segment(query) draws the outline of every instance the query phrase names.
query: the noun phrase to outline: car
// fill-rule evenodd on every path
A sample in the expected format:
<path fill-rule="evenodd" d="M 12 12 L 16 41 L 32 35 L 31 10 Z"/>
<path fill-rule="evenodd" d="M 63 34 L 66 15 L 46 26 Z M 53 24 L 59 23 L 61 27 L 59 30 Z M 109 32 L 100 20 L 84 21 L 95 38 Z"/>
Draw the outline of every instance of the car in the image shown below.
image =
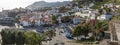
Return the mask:
<path fill-rule="evenodd" d="M 38 32 L 43 33 L 45 32 L 42 30 L 38 30 Z"/>
<path fill-rule="evenodd" d="M 60 33 L 65 33 L 62 31 L 60 31 Z"/>
<path fill-rule="evenodd" d="M 47 41 L 51 41 L 53 39 L 47 39 Z"/>
<path fill-rule="evenodd" d="M 58 45 L 58 43 L 53 44 L 56 45 Z"/>
<path fill-rule="evenodd" d="M 66 36 L 66 38 L 71 39 L 72 39 L 74 38 L 70 36 Z"/>
<path fill-rule="evenodd" d="M 66 33 L 66 38 L 71 39 L 73 39 L 72 35 L 68 33 Z"/>
<path fill-rule="evenodd" d="M 65 45 L 65 43 L 64 42 L 60 42 L 60 45 Z"/>

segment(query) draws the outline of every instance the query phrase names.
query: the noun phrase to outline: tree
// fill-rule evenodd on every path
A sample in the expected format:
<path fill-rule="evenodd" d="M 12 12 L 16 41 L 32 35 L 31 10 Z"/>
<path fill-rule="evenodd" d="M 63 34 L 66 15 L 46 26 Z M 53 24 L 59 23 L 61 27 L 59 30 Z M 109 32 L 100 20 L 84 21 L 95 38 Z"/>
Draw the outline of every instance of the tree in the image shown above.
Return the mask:
<path fill-rule="evenodd" d="M 4 29 L 1 31 L 2 41 L 2 45 L 13 44 L 15 44 L 15 37 L 13 33 L 15 33 L 9 29 Z"/>
<path fill-rule="evenodd" d="M 71 16 L 65 16 L 61 18 L 61 20 L 64 24 L 65 23 L 71 22 L 73 17 Z"/>
<path fill-rule="evenodd" d="M 81 5 L 85 6 L 88 5 L 86 4 L 90 2 L 90 0 L 73 0 L 73 3 L 79 7 L 83 6 Z"/>
<path fill-rule="evenodd" d="M 2 39 L 3 43 L 2 41 L 3 45 L 6 44 L 4 45 L 8 44 L 12 44 L 21 45 L 25 44 L 24 39 L 25 41 L 24 32 L 17 29 L 3 29 L 1 32 Z"/>
<path fill-rule="evenodd" d="M 82 31 L 80 31 L 82 27 L 81 26 L 77 26 L 74 30 L 73 32 L 73 36 L 76 37 L 77 37 L 77 41 L 78 40 L 78 36 L 82 35 L 79 33 Z"/>
<path fill-rule="evenodd" d="M 105 20 L 101 22 L 97 21 L 95 24 L 95 28 L 93 29 L 98 30 L 104 29 L 108 24 L 108 21 Z"/>
<path fill-rule="evenodd" d="M 40 43 L 40 35 L 37 33 L 32 31 L 28 31 L 24 33 L 26 38 L 25 39 L 26 45 L 36 45 Z"/>
<path fill-rule="evenodd" d="M 40 35 L 39 45 L 42 45 L 42 41 L 45 41 L 46 37 L 46 33 L 44 33 Z"/>
<path fill-rule="evenodd" d="M 15 30 L 14 32 L 15 36 L 15 39 L 16 45 L 24 45 L 25 43 L 25 36 L 23 31 L 19 30 Z"/>
<path fill-rule="evenodd" d="M 14 44 L 19 45 L 25 45 L 23 44 L 30 45 L 39 45 L 37 44 L 42 45 L 42 41 L 44 41 L 46 37 L 46 34 L 45 33 L 41 34 L 41 35 L 36 32 L 30 31 L 25 31 L 17 29 L 4 29 L 1 31 L 2 41 L 2 45 L 9 45 L 7 44 L 12 45 L 16 45 Z"/>
<path fill-rule="evenodd" d="M 94 31 L 95 34 L 93 35 L 96 37 L 101 35 L 99 34 L 103 34 L 104 33 L 104 29 L 107 28 L 108 24 L 108 21 L 105 20 L 101 22 L 99 21 L 98 20 L 95 24 L 95 27 L 93 31 Z"/>
<path fill-rule="evenodd" d="M 105 7 L 103 8 L 106 12 L 106 13 L 110 14 L 111 11 L 113 11 L 109 8 Z"/>
<path fill-rule="evenodd" d="M 81 25 L 83 26 L 78 26 L 74 29 L 73 33 L 73 37 L 74 36 L 78 38 L 78 36 L 82 35 L 87 36 L 89 32 L 89 27 L 85 24 Z"/>
<path fill-rule="evenodd" d="M 120 0 L 112 0 L 112 3 L 115 4 L 120 4 Z"/>
<path fill-rule="evenodd" d="M 58 17 L 54 15 L 52 15 L 52 24 L 57 24 L 58 23 L 57 19 Z"/>
<path fill-rule="evenodd" d="M 59 8 L 59 13 L 63 13 L 67 12 L 71 10 L 71 8 L 67 8 L 64 6 Z"/>
<path fill-rule="evenodd" d="M 103 9 L 99 9 L 99 13 L 100 15 L 103 14 Z"/>
<path fill-rule="evenodd" d="M 55 37 L 55 31 L 52 30 L 48 30 L 46 33 L 47 37 L 48 36 L 51 40 L 54 35 Z"/>

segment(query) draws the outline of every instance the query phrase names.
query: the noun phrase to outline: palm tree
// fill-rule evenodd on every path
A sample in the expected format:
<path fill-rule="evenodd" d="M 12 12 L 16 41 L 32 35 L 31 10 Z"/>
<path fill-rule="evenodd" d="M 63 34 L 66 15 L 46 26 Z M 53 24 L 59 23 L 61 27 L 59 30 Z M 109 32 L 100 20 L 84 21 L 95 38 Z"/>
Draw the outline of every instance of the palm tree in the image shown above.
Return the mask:
<path fill-rule="evenodd" d="M 39 45 L 42 45 L 42 41 L 45 41 L 46 37 L 46 33 L 44 33 L 40 35 Z"/>
<path fill-rule="evenodd" d="M 103 32 L 104 32 L 104 30 L 108 25 L 108 21 L 104 20 L 106 21 L 99 22 L 99 21 L 96 22 L 94 30 L 95 34 L 96 34 L 95 37 L 99 35 Z"/>
<path fill-rule="evenodd" d="M 55 31 L 51 30 L 48 30 L 46 33 L 47 36 L 51 39 L 53 39 L 51 38 L 55 36 Z"/>

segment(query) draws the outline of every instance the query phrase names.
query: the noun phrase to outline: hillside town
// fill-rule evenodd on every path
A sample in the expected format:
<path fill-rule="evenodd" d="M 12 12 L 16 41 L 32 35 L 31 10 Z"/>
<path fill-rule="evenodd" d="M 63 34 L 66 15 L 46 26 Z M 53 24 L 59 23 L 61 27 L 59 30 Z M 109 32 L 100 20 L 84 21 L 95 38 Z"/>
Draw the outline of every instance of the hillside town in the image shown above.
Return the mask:
<path fill-rule="evenodd" d="M 0 11 L 0 44 L 3 45 L 120 45 L 120 28 L 119 30 L 120 24 L 120 1 L 118 0 L 113 1 L 115 0 L 109 1 L 110 0 L 103 1 L 105 0 L 92 0 L 88 2 L 89 1 L 79 0 L 72 0 L 71 2 L 64 5 L 59 6 L 55 7 L 51 7 L 33 8 L 35 9 L 27 8 L 22 8 L 22 7 L 9 10 L 4 10 L 3 8 L 1 13 Z M 100 4 L 97 4 L 98 3 Z"/>

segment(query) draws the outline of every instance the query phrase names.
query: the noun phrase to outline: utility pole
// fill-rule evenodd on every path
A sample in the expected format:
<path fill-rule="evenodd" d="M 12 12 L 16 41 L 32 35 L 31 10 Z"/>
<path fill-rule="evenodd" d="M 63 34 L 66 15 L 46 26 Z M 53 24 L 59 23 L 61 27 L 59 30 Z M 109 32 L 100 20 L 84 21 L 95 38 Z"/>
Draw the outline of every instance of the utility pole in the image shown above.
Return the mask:
<path fill-rule="evenodd" d="M 2 12 L 4 9 L 5 8 L 2 8 Z"/>

